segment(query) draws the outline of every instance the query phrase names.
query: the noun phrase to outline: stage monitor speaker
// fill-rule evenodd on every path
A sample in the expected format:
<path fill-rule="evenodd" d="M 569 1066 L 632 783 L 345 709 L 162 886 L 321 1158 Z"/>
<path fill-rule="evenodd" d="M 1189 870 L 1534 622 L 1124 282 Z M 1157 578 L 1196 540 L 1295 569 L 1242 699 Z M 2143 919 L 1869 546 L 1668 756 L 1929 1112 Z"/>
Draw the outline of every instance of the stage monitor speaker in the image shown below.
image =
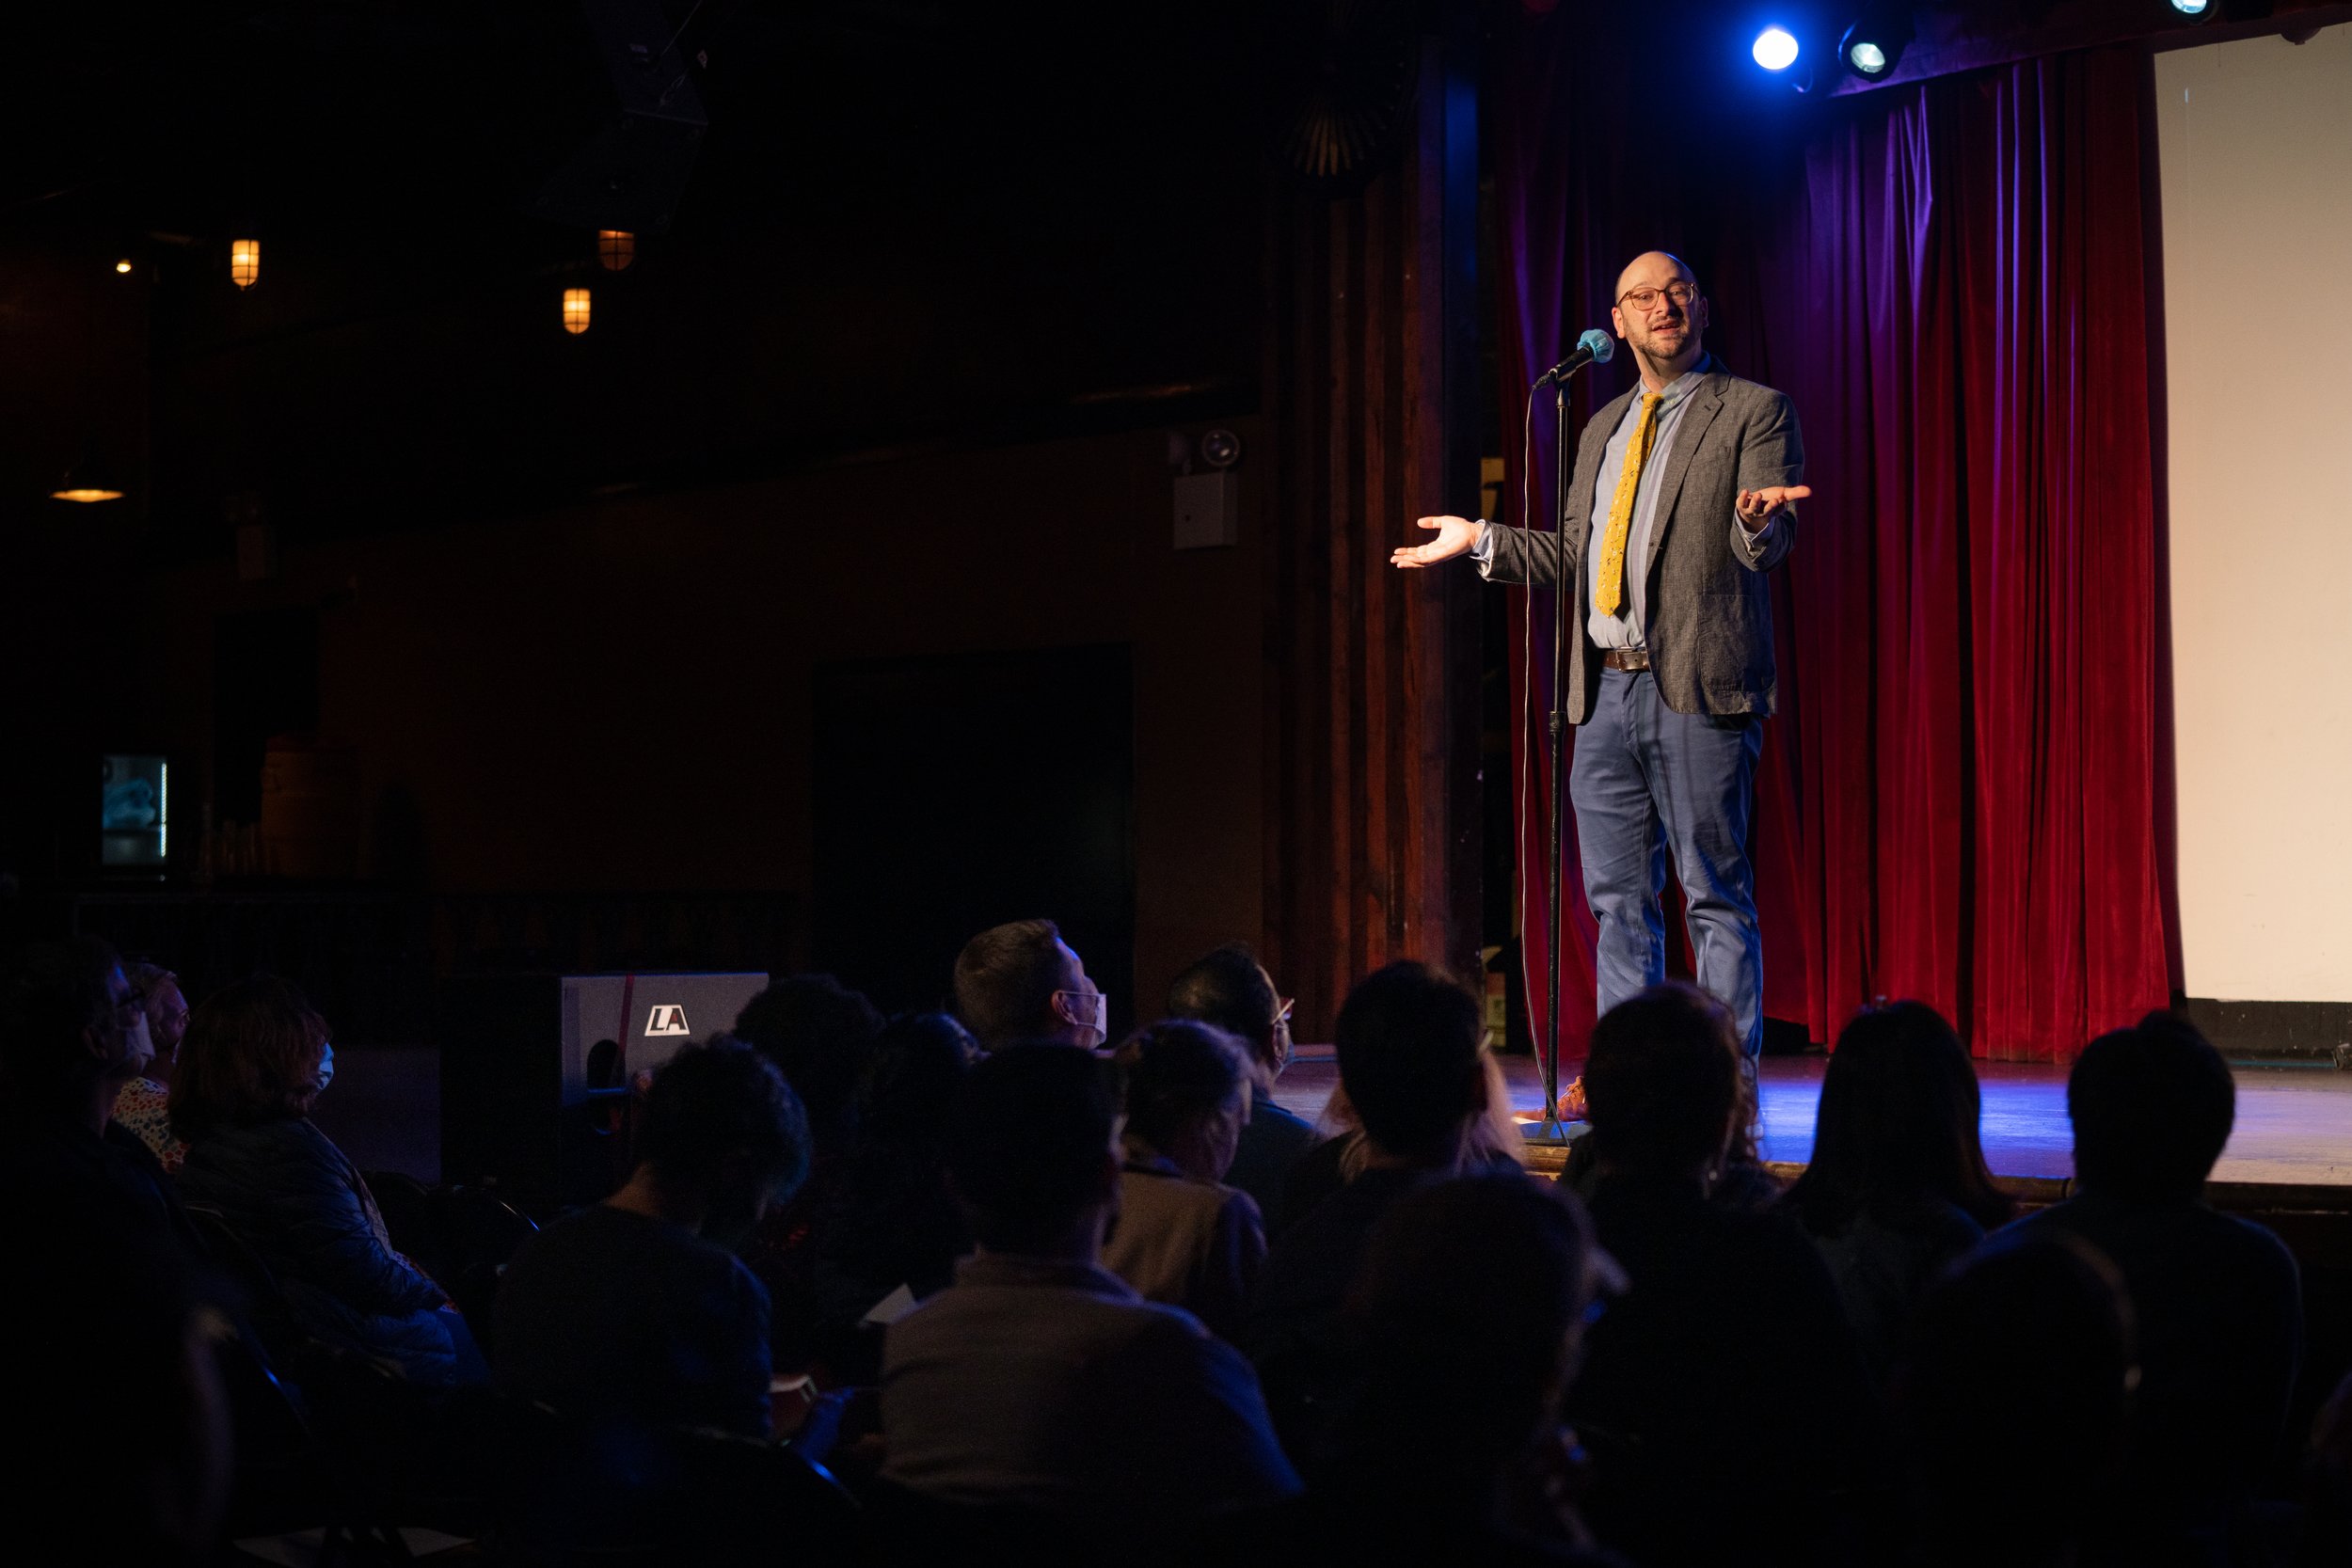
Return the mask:
<path fill-rule="evenodd" d="M 579 975 L 513 974 L 452 977 L 441 984 L 438 1002 L 443 1180 L 454 1183 L 491 1183 L 509 1199 L 538 1218 L 606 1196 L 627 1158 L 625 1118 L 605 1117 L 605 1094 L 625 1090 L 635 1074 L 665 1065 L 681 1046 L 730 1030 L 743 1006 L 770 984 L 764 973 Z"/>
<path fill-rule="evenodd" d="M 581 11 L 594 57 L 578 63 L 571 80 L 588 83 L 579 115 L 565 118 L 578 133 L 553 167 L 540 176 L 527 204 L 534 215 L 584 228 L 656 235 L 666 231 L 690 177 L 708 120 L 659 0 L 583 0 Z"/>

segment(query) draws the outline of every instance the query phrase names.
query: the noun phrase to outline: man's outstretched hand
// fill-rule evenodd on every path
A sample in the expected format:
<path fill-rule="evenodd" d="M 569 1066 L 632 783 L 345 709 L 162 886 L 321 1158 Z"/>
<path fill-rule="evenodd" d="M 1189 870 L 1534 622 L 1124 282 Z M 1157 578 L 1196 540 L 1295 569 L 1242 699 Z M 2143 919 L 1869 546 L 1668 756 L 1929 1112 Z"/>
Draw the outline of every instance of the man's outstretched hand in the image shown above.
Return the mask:
<path fill-rule="evenodd" d="M 1809 497 L 1812 493 L 1808 485 L 1771 486 L 1754 490 L 1740 490 L 1735 502 L 1736 513 L 1742 527 L 1750 533 L 1760 532 L 1776 515 L 1790 503 Z"/>
<path fill-rule="evenodd" d="M 1451 515 L 1420 517 L 1417 527 L 1436 532 L 1436 539 L 1419 546 L 1400 546 L 1391 552 L 1391 565 L 1402 568 L 1418 568 L 1436 564 L 1464 554 L 1476 544 L 1480 526 L 1475 520 Z"/>

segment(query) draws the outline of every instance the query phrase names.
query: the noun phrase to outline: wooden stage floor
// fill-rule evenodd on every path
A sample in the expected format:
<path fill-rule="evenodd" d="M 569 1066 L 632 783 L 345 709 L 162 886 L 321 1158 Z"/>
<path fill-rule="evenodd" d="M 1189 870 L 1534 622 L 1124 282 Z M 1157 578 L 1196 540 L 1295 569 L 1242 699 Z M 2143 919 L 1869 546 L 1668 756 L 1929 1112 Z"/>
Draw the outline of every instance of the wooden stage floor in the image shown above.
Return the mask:
<path fill-rule="evenodd" d="M 2233 1134 L 2214 1175 L 2214 1182 L 2233 1187 L 2296 1188 L 2339 1187 L 2352 1199 L 2352 1074 L 2316 1064 L 2306 1067 L 2236 1067 L 2237 1108 Z M 2065 1105 L 2065 1069 L 1988 1062 L 1978 1064 L 1983 1100 L 1981 1132 L 1988 1162 L 1995 1175 L 2039 1189 L 2072 1179 L 2071 1131 Z M 1795 1167 L 1809 1159 L 1824 1056 L 1766 1057 L 1761 1064 L 1762 1154 L 1771 1163 Z M 1276 1087 L 1277 1101 L 1310 1120 L 1320 1120 L 1338 1076 L 1327 1049 L 1304 1048 Z M 1524 1117 L 1541 1112 L 1541 1078 L 1531 1057 L 1502 1056 L 1516 1111 Z"/>

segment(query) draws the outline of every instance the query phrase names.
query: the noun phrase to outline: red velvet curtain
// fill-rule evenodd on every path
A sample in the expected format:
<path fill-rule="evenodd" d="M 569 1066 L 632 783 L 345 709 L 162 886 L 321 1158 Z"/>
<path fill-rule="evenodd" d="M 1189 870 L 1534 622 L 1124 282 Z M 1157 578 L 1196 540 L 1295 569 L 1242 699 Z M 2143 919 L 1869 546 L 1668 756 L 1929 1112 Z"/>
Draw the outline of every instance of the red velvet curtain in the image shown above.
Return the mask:
<path fill-rule="evenodd" d="M 1979 1056 L 2064 1061 L 2090 1037 L 2165 1003 L 2170 990 L 2156 828 L 2158 602 L 2141 180 L 2144 54 L 2130 48 L 2061 55 L 1823 104 L 1775 104 L 1661 125 L 1633 99 L 1606 22 L 1557 12 L 1515 23 L 1495 105 L 1508 407 L 1586 324 L 1605 323 L 1610 284 L 1625 260 L 1656 245 L 1692 260 L 1714 305 L 1708 342 L 1737 372 L 1788 390 L 1803 422 L 1812 487 L 1797 551 L 1774 590 L 1782 693 L 1760 774 L 1756 850 L 1767 958 L 1767 1012 L 1830 1040 L 1854 1008 L 1878 995 L 1919 997 L 1947 1013 Z M 1549 700 L 1549 599 L 1513 592 L 1523 933 L 1531 1011 L 1544 1010 L 1544 718 Z M 1575 1054 L 1591 1023 L 1591 933 L 1571 842 L 1563 871 L 1576 920 L 1563 967 L 1565 1054 Z M 1549 409 L 1538 412 L 1534 515 L 1549 513 Z M 1580 393 L 1579 420 L 1631 374 L 1616 365 Z"/>

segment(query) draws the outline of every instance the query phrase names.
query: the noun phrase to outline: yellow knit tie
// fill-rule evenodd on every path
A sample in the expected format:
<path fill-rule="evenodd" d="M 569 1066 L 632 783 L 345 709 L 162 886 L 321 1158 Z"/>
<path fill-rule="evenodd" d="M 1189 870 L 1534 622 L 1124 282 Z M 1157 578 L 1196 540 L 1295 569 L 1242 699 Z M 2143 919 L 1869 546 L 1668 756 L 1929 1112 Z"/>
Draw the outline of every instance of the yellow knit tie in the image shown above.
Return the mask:
<path fill-rule="evenodd" d="M 1613 500 L 1597 567 L 1596 605 L 1604 615 L 1617 615 L 1624 599 L 1625 562 L 1629 529 L 1642 472 L 1654 437 L 1656 410 L 1662 400 L 1661 394 L 1650 393 L 1644 396 L 1641 415 L 1629 444 Z"/>

